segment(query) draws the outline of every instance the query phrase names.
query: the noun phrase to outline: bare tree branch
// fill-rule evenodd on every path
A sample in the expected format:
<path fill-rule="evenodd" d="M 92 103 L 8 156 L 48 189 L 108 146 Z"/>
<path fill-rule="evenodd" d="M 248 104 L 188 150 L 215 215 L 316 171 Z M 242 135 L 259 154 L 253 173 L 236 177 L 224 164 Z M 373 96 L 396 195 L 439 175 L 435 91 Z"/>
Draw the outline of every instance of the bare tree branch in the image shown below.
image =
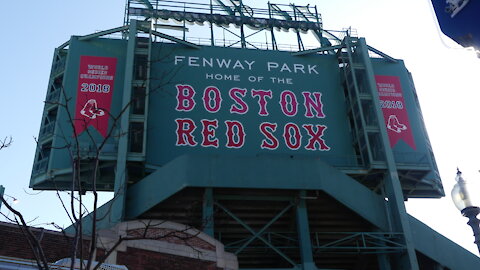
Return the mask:
<path fill-rule="evenodd" d="M 0 150 L 1 150 L 10 146 L 13 142 L 13 140 L 11 136 L 10 137 L 6 137 L 2 140 L 0 140 Z"/>
<path fill-rule="evenodd" d="M 15 219 L 17 224 L 20 228 L 26 237 L 28 242 L 31 247 L 35 257 L 39 269 L 43 269 L 47 270 L 49 267 L 44 253 L 40 243 L 30 229 L 30 228 L 25 221 L 22 214 L 16 210 L 1 196 L 0 199 L 5 206 L 16 216 Z M 20 221 L 17 220 L 20 219 Z"/>

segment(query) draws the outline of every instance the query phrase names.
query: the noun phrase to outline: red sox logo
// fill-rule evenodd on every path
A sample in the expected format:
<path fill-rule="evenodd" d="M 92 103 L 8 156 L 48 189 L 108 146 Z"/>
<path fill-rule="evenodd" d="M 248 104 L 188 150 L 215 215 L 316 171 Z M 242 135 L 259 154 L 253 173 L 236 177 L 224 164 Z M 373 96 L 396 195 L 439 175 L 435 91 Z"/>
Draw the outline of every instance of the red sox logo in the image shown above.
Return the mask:
<path fill-rule="evenodd" d="M 98 102 L 94 99 L 91 99 L 87 101 L 82 109 L 81 108 L 80 114 L 87 117 L 91 119 L 96 119 L 98 115 L 100 117 L 105 115 L 105 114 L 104 110 L 98 108 L 97 103 Z"/>

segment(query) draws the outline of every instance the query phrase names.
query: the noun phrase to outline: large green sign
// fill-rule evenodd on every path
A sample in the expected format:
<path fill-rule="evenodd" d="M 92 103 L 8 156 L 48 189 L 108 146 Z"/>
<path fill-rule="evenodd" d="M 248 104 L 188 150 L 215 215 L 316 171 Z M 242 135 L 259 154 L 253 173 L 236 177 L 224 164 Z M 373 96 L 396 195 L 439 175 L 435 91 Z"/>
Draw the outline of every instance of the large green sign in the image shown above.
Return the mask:
<path fill-rule="evenodd" d="M 371 165 L 383 168 L 382 150 L 373 135 L 365 137 L 362 129 L 356 130 L 355 122 L 362 117 L 359 112 L 346 114 L 353 107 L 345 98 L 346 90 L 341 80 L 341 69 L 336 55 L 314 54 L 295 56 L 288 52 L 216 47 L 207 46 L 196 49 L 173 43 L 152 43 L 151 55 L 142 50 L 135 54 L 134 63 L 128 64 L 125 55 L 127 44 L 126 40 L 100 39 L 80 41 L 73 37 L 65 58 L 66 64 L 63 72 L 53 77 L 60 81 L 57 91 L 62 92 L 57 104 L 68 104 L 69 115 L 64 106 L 46 105 L 42 131 L 54 125 L 53 135 L 43 136 L 36 160 L 31 185 L 37 188 L 54 188 L 62 181 L 58 176 L 53 184 L 45 171 L 63 172 L 71 167 L 70 151 L 78 151 L 83 158 L 95 157 L 98 145 L 103 145 L 99 155 L 103 163 L 102 189 L 110 189 L 114 174 L 119 138 L 128 133 L 128 154 L 150 167 L 161 166 L 182 155 L 231 155 L 249 157 L 264 155 L 280 155 L 295 158 L 317 158 L 335 167 L 350 169 L 368 169 Z M 409 185 L 413 170 L 415 174 L 411 184 L 418 190 L 417 179 L 421 179 L 425 184 L 418 196 L 430 196 L 432 189 L 435 197 L 442 190 L 411 78 L 402 61 L 393 62 L 382 59 L 370 59 L 373 68 L 379 100 L 371 100 L 375 90 L 365 88 L 366 94 L 360 98 L 367 129 L 377 135 L 379 123 L 372 121 L 372 106 L 376 101 L 381 108 L 393 153 L 404 187 Z M 129 131 L 119 129 L 119 118 L 127 107 L 129 111 Z M 366 161 L 365 149 L 359 142 L 362 138 L 370 142 L 371 164 Z M 133 68 L 133 82 L 123 73 Z M 56 87 L 53 83 L 48 96 L 55 94 Z M 132 84 L 131 88 L 123 89 L 126 84 Z"/>
<path fill-rule="evenodd" d="M 287 52 L 251 50 L 213 47 L 203 47 L 199 49 L 192 49 L 172 44 L 163 44 L 155 46 L 151 64 L 152 68 L 150 86 L 147 152 L 148 163 L 163 164 L 175 157 L 188 152 L 254 155 L 269 153 L 278 153 L 294 155 L 317 155 L 336 165 L 355 165 L 351 134 L 349 130 L 337 59 L 330 55 L 293 56 Z"/>

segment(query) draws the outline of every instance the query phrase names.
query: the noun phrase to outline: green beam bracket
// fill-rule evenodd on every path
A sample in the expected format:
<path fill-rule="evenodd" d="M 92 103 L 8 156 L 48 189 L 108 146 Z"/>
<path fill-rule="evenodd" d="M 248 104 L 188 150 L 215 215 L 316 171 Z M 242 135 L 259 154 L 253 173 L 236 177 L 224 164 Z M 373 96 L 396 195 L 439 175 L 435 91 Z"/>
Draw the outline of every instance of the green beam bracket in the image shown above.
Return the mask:
<path fill-rule="evenodd" d="M 294 56 L 301 56 L 309 54 L 314 54 L 320 52 L 331 51 L 339 49 L 343 47 L 343 45 L 338 45 L 334 46 L 324 47 L 313 49 L 300 51 L 291 53 Z"/>
<path fill-rule="evenodd" d="M 299 198 L 296 207 L 297 230 L 302 264 L 302 270 L 317 270 L 313 259 L 312 242 L 310 238 L 310 234 L 308 216 L 306 204 L 305 200 L 306 196 L 306 191 L 302 189 L 299 193 Z"/>
<path fill-rule="evenodd" d="M 316 158 L 304 158 L 292 159 L 288 156 L 237 157 L 217 155 L 213 156 L 207 155 L 185 155 L 179 157 L 158 169 L 137 183 L 129 187 L 127 193 L 128 203 L 125 210 L 125 219 L 135 219 L 156 205 L 187 187 L 218 188 L 286 189 L 295 190 L 322 190 L 371 223 L 376 227 L 384 231 L 388 230 L 388 222 L 384 213 L 384 199 L 347 175 Z M 287 196 L 278 200 L 288 201 Z M 335 179 L 335 185 L 331 185 L 333 179 Z M 113 219 L 106 216 L 105 220 Z M 218 200 L 218 196 L 213 197 Z M 228 177 L 229 181 L 225 181 Z"/>
<path fill-rule="evenodd" d="M 314 245 L 315 254 L 323 251 L 345 252 L 347 253 L 352 252 L 356 252 L 365 254 L 370 253 L 380 254 L 395 253 L 400 253 L 405 251 L 405 246 L 403 243 L 403 233 L 381 232 L 317 232 L 313 234 L 315 243 L 319 243 L 321 238 L 328 236 L 332 237 L 333 236 L 337 237 L 341 235 L 342 237 L 333 241 L 319 245 Z"/>
<path fill-rule="evenodd" d="M 392 268 L 389 261 L 389 256 L 386 252 L 382 252 L 377 254 L 377 262 L 380 270 L 392 270 Z M 387 245 L 387 243 L 388 242 L 384 241 L 379 242 L 384 245 Z"/>
<path fill-rule="evenodd" d="M 267 246 L 273 250 L 284 259 L 294 267 L 295 267 L 296 263 L 279 249 L 272 244 L 272 243 L 265 239 L 262 235 L 265 231 L 291 208 L 294 204 L 289 204 L 261 229 L 258 232 L 253 229 L 225 207 L 216 201 L 215 205 L 216 205 L 231 217 L 238 223 L 241 225 L 248 231 L 252 234 L 252 237 L 247 240 L 240 248 L 235 251 L 236 256 L 238 254 L 252 242 L 256 239 L 258 239 L 265 243 Z"/>
<path fill-rule="evenodd" d="M 69 40 L 65 42 L 57 48 L 56 49 L 60 51 L 61 50 L 65 48 L 70 45 L 70 40 Z"/>
<path fill-rule="evenodd" d="M 293 9 L 294 10 L 294 14 L 297 15 L 301 16 L 305 21 L 310 21 L 306 15 L 298 8 L 299 7 L 293 4 L 290 4 L 290 5 Z M 308 9 L 307 10 L 311 15 L 313 15 Z"/>
<path fill-rule="evenodd" d="M 1 184 L 0 187 L 0 198 L 3 198 L 5 189 Z M 0 208 L 1 210 L 2 203 L 1 199 L 0 202 Z"/>
<path fill-rule="evenodd" d="M 144 27 L 138 27 L 138 29 L 146 33 L 149 33 L 155 36 L 169 40 L 195 49 L 200 49 L 200 46 L 197 45 L 193 43 L 174 37 L 160 32 L 148 29 Z"/>
<path fill-rule="evenodd" d="M 383 253 L 379 253 L 381 254 L 377 254 L 377 261 L 380 269 L 383 270 L 391 270 L 391 268 L 388 255 Z"/>
<path fill-rule="evenodd" d="M 480 269 L 480 258 L 437 232 L 420 221 L 411 216 L 409 218 L 410 226 L 412 230 L 416 250 L 442 265 L 447 269 L 462 270 Z"/>
<path fill-rule="evenodd" d="M 370 46 L 367 46 L 368 50 L 373 52 L 383 57 L 391 62 L 396 63 L 398 62 L 398 60 L 378 50 Z"/>
<path fill-rule="evenodd" d="M 385 176 L 385 189 L 388 200 L 387 205 L 390 210 L 395 231 L 403 233 L 407 252 L 399 258 L 401 263 L 405 269 L 418 270 L 418 264 L 409 223 L 408 220 L 408 215 L 404 203 L 404 199 L 397 170 L 396 165 L 385 125 L 380 125 L 380 135 L 382 144 L 384 151 L 388 169 Z M 373 100 L 379 100 L 379 97 L 374 76 L 374 72 L 370 60 L 368 53 L 368 47 L 364 38 L 359 38 L 357 45 L 357 50 L 359 52 L 363 62 L 365 63 L 366 79 L 367 84 L 372 96 Z M 374 102 L 374 109 L 379 123 L 384 123 L 383 114 L 379 102 Z"/>
<path fill-rule="evenodd" d="M 129 28 L 128 42 L 126 56 L 124 88 L 122 103 L 122 114 L 120 120 L 120 132 L 125 134 L 119 137 L 118 147 L 117 162 L 114 189 L 114 197 L 112 207 L 112 213 L 111 218 L 114 223 L 123 221 L 124 217 L 125 202 L 127 186 L 127 170 L 126 165 L 128 153 L 128 136 L 130 112 L 131 91 L 133 78 L 135 55 L 137 28 L 137 21 L 133 19 L 130 23 Z"/>
<path fill-rule="evenodd" d="M 216 201 L 217 200 L 222 200 L 246 201 L 250 200 L 257 201 L 270 201 L 268 202 L 275 201 L 280 201 L 293 202 L 294 198 L 290 196 L 246 196 L 248 197 L 241 195 L 219 195 L 215 196 Z"/>
<path fill-rule="evenodd" d="M 125 26 L 119 27 L 107 30 L 102 31 L 87 35 L 78 37 L 78 40 L 81 41 L 88 40 L 94 38 L 96 38 L 102 36 L 107 35 L 118 32 L 123 32 L 128 30 L 129 28 L 129 26 L 127 25 Z"/>
<path fill-rule="evenodd" d="M 322 28 L 321 33 L 323 35 L 319 36 L 322 37 L 328 40 L 328 38 L 325 37 L 324 34 L 328 35 L 329 39 L 331 39 L 336 41 L 337 42 L 341 43 L 343 41 L 334 34 L 327 30 L 323 29 Z"/>
<path fill-rule="evenodd" d="M 292 159 L 288 156 L 264 156 L 252 158 L 248 157 L 241 157 L 198 155 L 184 155 L 172 161 L 129 188 L 128 193 L 129 202 L 126 213 L 128 218 L 136 218 L 167 198 L 187 187 L 247 188 L 266 189 L 273 188 L 277 189 L 316 190 L 323 190 L 379 228 L 387 230 L 388 226 L 384 213 L 384 200 L 379 196 L 358 182 L 318 159 L 312 158 L 306 158 Z M 356 190 L 354 196 L 344 190 Z M 335 179 L 335 185 L 331 185 L 331 179 Z"/>
<path fill-rule="evenodd" d="M 214 202 L 213 193 L 213 189 L 211 188 L 205 188 L 203 200 L 203 232 L 210 236 L 214 237 L 214 208 L 213 206 Z"/>
<path fill-rule="evenodd" d="M 152 10 L 154 9 L 149 0 L 140 0 L 140 2 L 144 4 L 147 8 Z"/>
<path fill-rule="evenodd" d="M 242 188 L 276 188 L 304 190 L 323 190 L 379 228 L 388 229 L 388 224 L 383 211 L 385 201 L 379 196 L 358 182 L 318 159 L 311 158 L 299 159 L 292 159 L 288 156 L 249 158 L 251 157 L 208 156 L 184 155 L 167 164 L 128 189 L 128 196 L 133 201 L 128 205 L 127 214 L 128 218 L 136 218 L 162 201 L 188 186 L 195 187 Z M 335 185 L 331 185 L 331 180 L 335 178 Z M 260 182 L 256 179 L 264 179 Z M 230 181 L 225 181 L 226 177 Z"/>
<path fill-rule="evenodd" d="M 235 14 L 235 13 L 231 8 L 227 6 L 220 0 L 215 0 L 216 3 L 229 15 L 234 16 Z"/>
<path fill-rule="evenodd" d="M 284 11 L 275 4 L 269 3 L 269 5 L 273 11 L 272 13 L 276 13 L 281 16 L 286 20 L 292 21 L 292 18 L 288 13 Z"/>

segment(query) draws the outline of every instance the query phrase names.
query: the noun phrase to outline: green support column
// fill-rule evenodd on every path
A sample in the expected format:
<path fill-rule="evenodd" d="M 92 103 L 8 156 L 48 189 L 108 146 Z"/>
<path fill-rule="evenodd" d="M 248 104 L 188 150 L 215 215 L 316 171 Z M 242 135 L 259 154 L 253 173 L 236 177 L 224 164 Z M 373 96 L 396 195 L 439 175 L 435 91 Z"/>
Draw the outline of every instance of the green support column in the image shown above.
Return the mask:
<path fill-rule="evenodd" d="M 213 27 L 214 23 L 212 22 L 210 22 L 210 31 L 211 45 L 212 47 L 215 46 L 214 35 L 214 31 Z M 213 15 L 213 4 L 212 0 L 210 0 L 210 15 Z"/>
<path fill-rule="evenodd" d="M 378 253 L 377 255 L 377 259 L 378 265 L 380 270 L 391 270 L 392 268 L 389 259 L 389 254 L 385 253 Z M 380 242 L 382 245 L 386 245 L 385 241 L 380 240 Z M 379 229 L 378 232 L 381 232 Z"/>
<path fill-rule="evenodd" d="M 379 267 L 380 270 L 391 270 L 390 262 L 387 254 L 383 253 L 381 253 L 377 255 L 377 259 Z"/>
<path fill-rule="evenodd" d="M 239 7 L 239 12 L 241 20 L 240 30 L 241 34 L 241 46 L 242 48 L 246 48 L 246 42 L 244 29 L 244 25 L 243 23 L 244 17 L 242 9 L 243 8 L 243 4 L 242 0 L 240 0 Z"/>
<path fill-rule="evenodd" d="M 375 113 L 379 122 L 380 134 L 381 140 L 385 155 L 387 166 L 387 171 L 384 180 L 385 189 L 388 200 L 387 205 L 390 211 L 394 231 L 403 233 L 405 238 L 406 252 L 399 256 L 399 260 L 398 265 L 400 265 L 399 269 L 417 270 L 419 269 L 417 260 L 407 213 L 404 203 L 404 198 L 394 158 L 392 149 L 391 149 L 382 111 L 379 102 L 373 102 Z M 379 97 L 374 76 L 373 68 L 368 55 L 368 48 L 364 38 L 360 38 L 357 45 L 357 50 L 360 50 L 362 60 L 365 64 L 365 68 L 368 87 L 374 101 L 378 101 Z"/>
<path fill-rule="evenodd" d="M 209 236 L 214 237 L 214 214 L 213 203 L 214 205 L 213 198 L 213 189 L 211 188 L 205 188 L 203 200 L 203 232 L 209 235 Z"/>
<path fill-rule="evenodd" d="M 306 195 L 306 191 L 303 190 L 299 192 L 299 198 L 296 207 L 297 230 L 298 236 L 298 240 L 300 249 L 302 265 L 301 269 L 306 270 L 315 270 L 317 269 L 313 260 L 313 254 L 311 241 L 310 236 L 309 224 L 308 217 L 307 209 L 305 199 Z"/>
<path fill-rule="evenodd" d="M 1 185 L 0 186 L 0 198 L 3 198 L 5 188 Z M 0 209 L 1 211 L 2 202 L 0 199 Z"/>
<path fill-rule="evenodd" d="M 124 82 L 122 102 L 123 113 L 120 119 L 120 131 L 122 134 L 119 139 L 118 145 L 117 162 L 114 189 L 114 195 L 111 218 L 113 223 L 121 222 L 124 218 L 125 208 L 125 199 L 127 180 L 127 170 L 126 165 L 128 154 L 128 133 L 129 129 L 130 107 L 132 83 L 133 79 L 137 28 L 137 20 L 131 20 L 129 27 L 128 42 L 126 54 L 125 78 Z"/>

